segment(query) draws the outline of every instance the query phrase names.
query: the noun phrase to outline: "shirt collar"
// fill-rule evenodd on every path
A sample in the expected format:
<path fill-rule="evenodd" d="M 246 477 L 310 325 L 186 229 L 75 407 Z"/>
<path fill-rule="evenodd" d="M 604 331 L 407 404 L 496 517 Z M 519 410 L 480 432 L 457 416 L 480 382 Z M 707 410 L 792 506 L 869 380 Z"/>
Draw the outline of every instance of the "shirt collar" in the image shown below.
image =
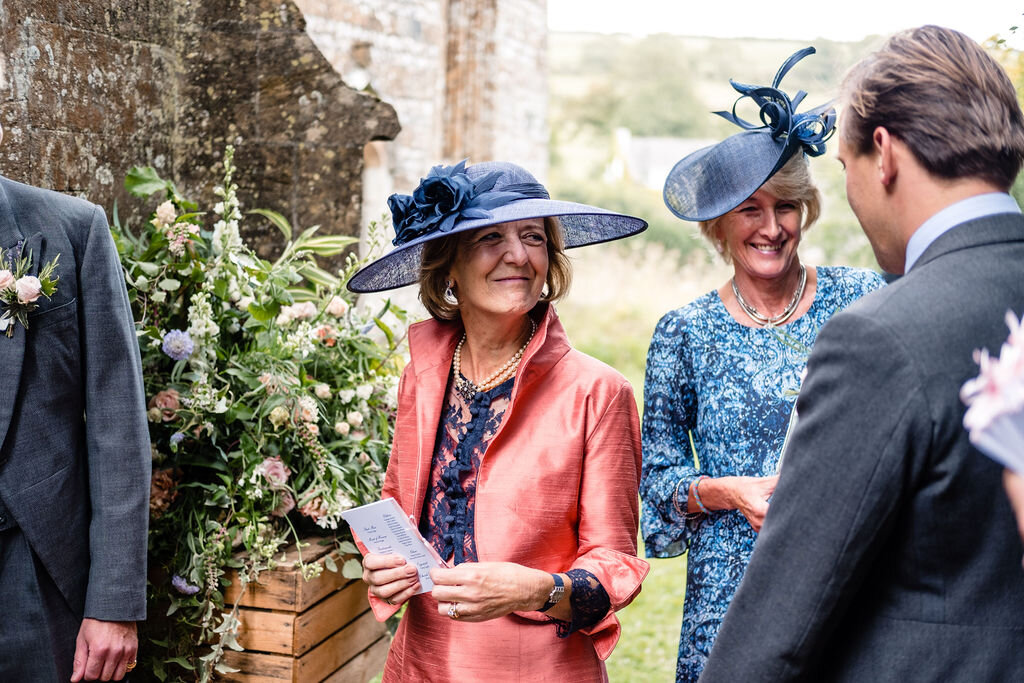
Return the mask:
<path fill-rule="evenodd" d="M 909 272 L 913 266 L 928 247 L 940 236 L 954 227 L 969 220 L 1002 213 L 1021 213 L 1021 209 L 1010 194 L 1002 192 L 993 192 L 970 197 L 950 205 L 934 214 L 919 227 L 910 238 L 907 245 L 904 273 Z"/>

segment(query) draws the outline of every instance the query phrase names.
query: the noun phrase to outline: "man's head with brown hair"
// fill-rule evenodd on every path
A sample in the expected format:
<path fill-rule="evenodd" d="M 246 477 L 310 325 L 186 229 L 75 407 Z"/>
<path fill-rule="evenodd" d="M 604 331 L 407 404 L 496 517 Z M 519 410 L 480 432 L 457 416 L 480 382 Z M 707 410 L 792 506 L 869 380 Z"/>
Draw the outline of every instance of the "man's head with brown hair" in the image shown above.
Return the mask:
<path fill-rule="evenodd" d="M 884 127 L 893 137 L 903 142 L 926 171 L 938 178 L 950 180 L 973 177 L 1008 190 L 1024 162 L 1024 120 L 1013 85 L 999 64 L 974 41 L 954 30 L 933 26 L 925 26 L 896 34 L 881 49 L 855 66 L 845 78 L 842 89 L 843 110 L 839 132 L 853 153 L 865 154 L 871 151 L 874 129 Z"/>

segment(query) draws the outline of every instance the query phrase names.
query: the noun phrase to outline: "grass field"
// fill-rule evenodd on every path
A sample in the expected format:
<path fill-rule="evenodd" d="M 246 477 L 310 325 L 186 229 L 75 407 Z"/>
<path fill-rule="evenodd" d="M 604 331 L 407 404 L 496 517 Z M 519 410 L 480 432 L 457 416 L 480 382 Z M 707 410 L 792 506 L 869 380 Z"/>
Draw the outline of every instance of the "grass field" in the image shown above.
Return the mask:
<path fill-rule="evenodd" d="M 639 683 L 656 682 L 667 683 L 675 680 L 675 668 L 682 614 L 686 569 L 685 556 L 667 559 L 651 559 L 651 572 L 644 582 L 641 593 L 632 604 L 618 613 L 623 628 L 622 637 L 607 663 L 609 678 L 614 683 Z"/>

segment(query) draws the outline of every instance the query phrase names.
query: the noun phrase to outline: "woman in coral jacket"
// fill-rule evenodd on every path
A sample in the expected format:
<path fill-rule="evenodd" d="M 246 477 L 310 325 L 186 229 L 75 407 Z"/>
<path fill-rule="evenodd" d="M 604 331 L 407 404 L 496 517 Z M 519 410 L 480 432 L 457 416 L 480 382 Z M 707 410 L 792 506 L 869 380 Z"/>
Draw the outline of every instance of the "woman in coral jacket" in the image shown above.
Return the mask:
<path fill-rule="evenodd" d="M 617 642 L 621 628 L 614 613 L 635 598 L 649 565 L 635 556 L 641 455 L 638 416 L 630 384 L 615 370 L 571 348 L 551 303 L 564 293 L 572 277 L 564 248 L 621 238 L 644 230 L 644 220 L 574 203 L 554 201 L 528 172 L 510 163 L 464 164 L 451 167 L 436 166 L 410 196 L 394 195 L 388 200 L 396 230 L 395 249 L 356 274 L 347 285 L 355 292 L 378 291 L 420 282 L 420 297 L 433 319 L 413 325 L 409 332 L 411 360 L 401 380 L 393 448 L 382 495 L 394 497 L 448 566 L 431 572 L 434 590 L 422 593 L 416 567 L 397 555 L 366 554 L 363 565 L 373 611 L 381 621 L 408 605 L 386 661 L 384 681 L 515 680 L 606 681 L 604 662 Z"/>

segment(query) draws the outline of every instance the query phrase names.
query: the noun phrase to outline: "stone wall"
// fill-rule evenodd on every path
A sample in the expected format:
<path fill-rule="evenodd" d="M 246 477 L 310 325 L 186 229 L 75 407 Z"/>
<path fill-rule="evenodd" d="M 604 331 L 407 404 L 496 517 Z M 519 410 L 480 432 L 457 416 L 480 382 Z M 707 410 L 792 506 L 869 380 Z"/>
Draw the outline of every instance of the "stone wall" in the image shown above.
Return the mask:
<path fill-rule="evenodd" d="M 81 195 L 110 208 L 116 199 L 124 207 L 123 177 L 130 166 L 147 163 L 178 182 L 185 195 L 206 198 L 220 171 L 219 160 L 225 144 L 235 144 L 243 206 L 270 208 L 285 214 L 298 228 L 320 223 L 325 232 L 357 233 L 361 222 L 363 148 L 369 141 L 392 139 L 400 131 L 395 111 L 372 94 L 348 88 L 306 33 L 303 15 L 291 0 L 6 0 L 0 3 L 0 120 L 6 133 L 0 151 L 0 172 L 16 180 Z M 265 256 L 275 252 L 277 236 L 267 225 L 248 235 Z"/>
<path fill-rule="evenodd" d="M 306 17 L 309 34 L 350 86 L 375 92 L 395 107 L 404 128 L 393 142 L 368 148 L 375 161 L 386 165 L 392 188 L 408 193 L 433 164 L 443 161 L 450 163 L 468 157 L 472 163 L 499 158 L 520 163 L 543 178 L 547 168 L 546 0 L 295 0 Z"/>

